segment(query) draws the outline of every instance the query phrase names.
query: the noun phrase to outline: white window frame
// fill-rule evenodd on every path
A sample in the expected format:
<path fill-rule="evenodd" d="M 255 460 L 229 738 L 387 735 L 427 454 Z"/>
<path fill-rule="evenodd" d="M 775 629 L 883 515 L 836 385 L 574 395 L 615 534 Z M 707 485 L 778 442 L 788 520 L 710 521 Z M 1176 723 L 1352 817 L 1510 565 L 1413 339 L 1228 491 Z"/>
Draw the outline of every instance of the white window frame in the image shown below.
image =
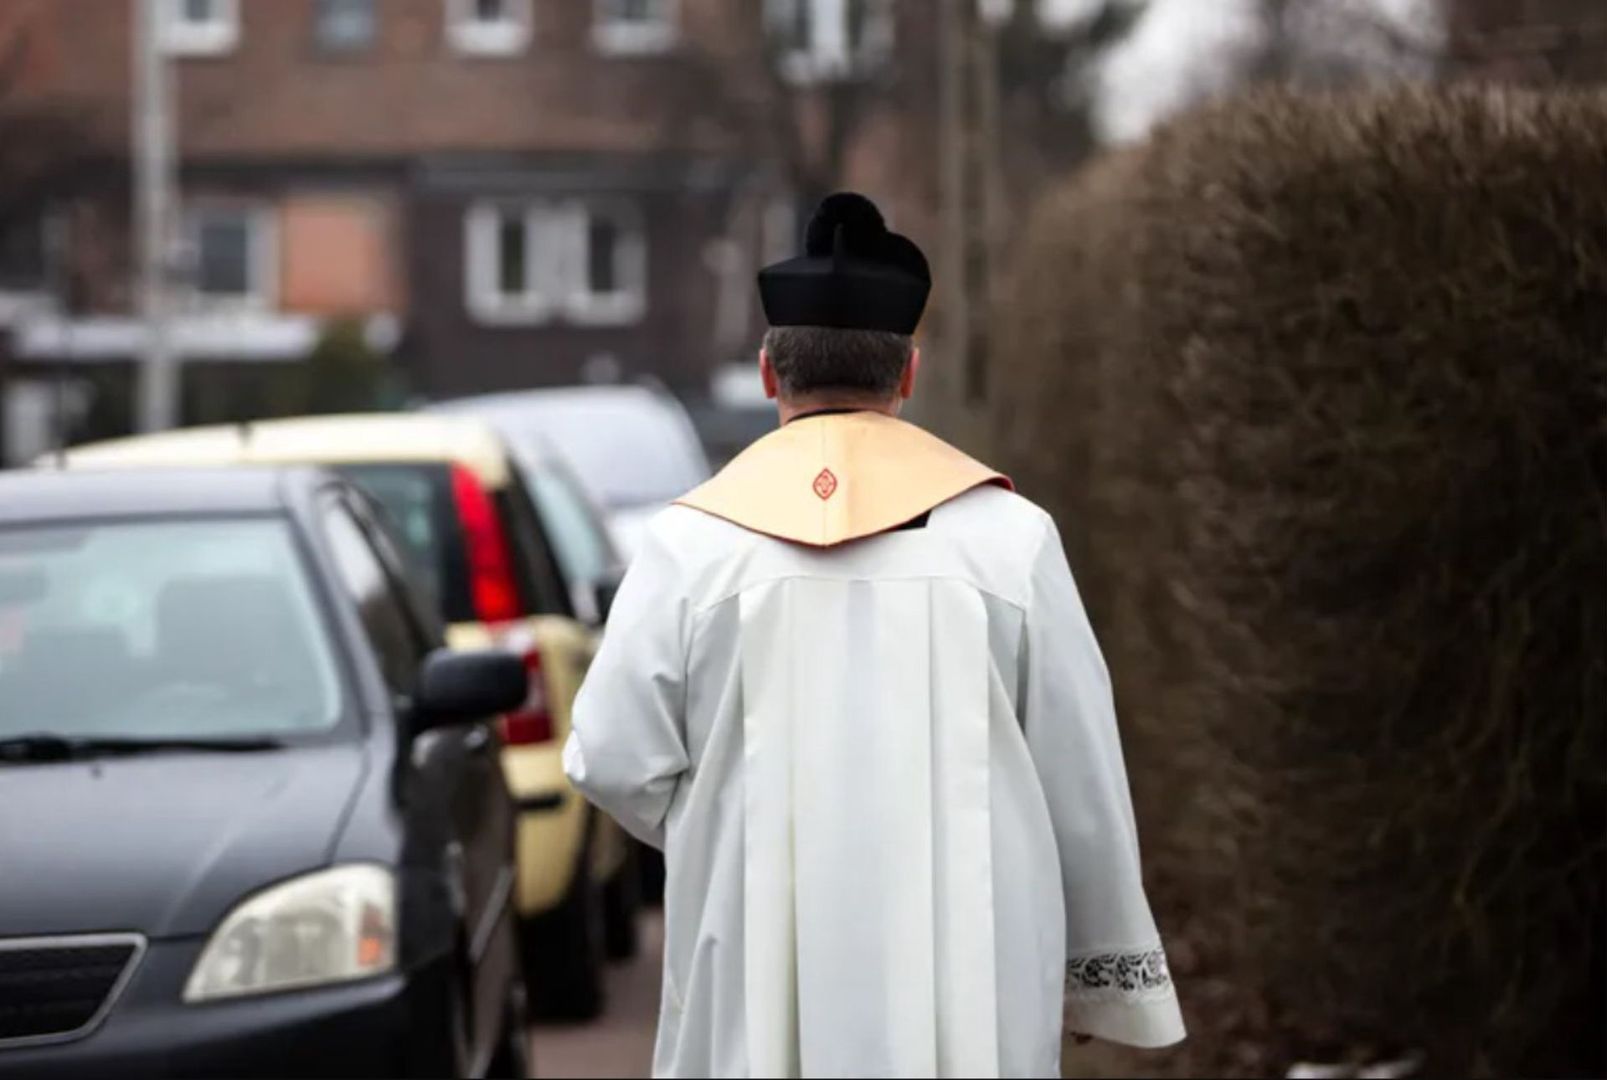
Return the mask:
<path fill-rule="evenodd" d="M 857 51 L 851 51 L 848 38 L 850 0 L 765 0 L 766 32 L 772 34 L 789 27 L 799 5 L 808 5 L 812 10 L 811 27 L 813 40 L 802 46 L 789 46 L 778 58 L 781 76 L 790 82 L 804 84 L 843 79 L 862 74 L 885 62 L 892 53 L 897 15 L 892 0 L 863 0 L 875 4 L 870 31 Z"/>
<path fill-rule="evenodd" d="M 562 203 L 559 213 L 568 241 L 564 249 L 568 256 L 565 277 L 568 287 L 565 296 L 565 314 L 574 322 L 586 325 L 627 325 L 640 321 L 646 312 L 648 267 L 645 222 L 639 209 L 627 200 L 591 199 Z M 602 294 L 591 291 L 589 281 L 589 228 L 592 217 L 604 214 L 614 219 L 618 230 L 615 258 L 620 287 L 614 292 Z"/>
<path fill-rule="evenodd" d="M 548 210 L 542 204 L 487 201 L 471 205 L 465 217 L 465 301 L 468 310 L 477 321 L 490 325 L 532 325 L 550 321 L 558 307 L 558 253 L 551 250 Z M 500 286 L 499 236 L 502 223 L 512 216 L 523 222 L 526 245 L 526 290 L 517 296 L 503 292 Z"/>
<path fill-rule="evenodd" d="M 184 18 L 185 0 L 163 0 L 161 11 L 161 37 L 163 46 L 169 54 L 179 56 L 215 56 L 229 53 L 237 47 L 240 39 L 240 21 L 239 0 L 210 0 L 214 5 L 214 18 L 202 23 L 195 23 Z"/>
<path fill-rule="evenodd" d="M 656 21 L 645 23 L 615 18 L 611 13 L 611 0 L 593 0 L 593 43 L 600 52 L 611 55 L 638 55 L 660 53 L 674 49 L 679 39 L 680 0 L 660 0 L 661 15 Z"/>
<path fill-rule="evenodd" d="M 279 288 L 279 244 L 277 215 L 271 206 L 256 203 L 200 202 L 187 207 L 184 216 L 184 235 L 189 267 L 187 290 L 191 309 L 204 312 L 264 312 L 277 310 Z M 200 279 L 201 249 L 200 231 L 203 219 L 215 215 L 242 216 L 248 225 L 247 291 L 239 294 L 210 293 L 203 290 Z"/>
<path fill-rule="evenodd" d="M 453 48 L 464 54 L 486 56 L 508 56 L 520 54 L 528 48 L 533 36 L 533 21 L 531 0 L 506 0 L 510 17 L 496 22 L 485 22 L 475 17 L 475 0 L 447 0 L 445 5 L 446 23 L 446 38 Z"/>
<path fill-rule="evenodd" d="M 474 320 L 489 326 L 533 326 L 559 320 L 582 326 L 621 326 L 640 322 L 647 309 L 648 264 L 645 219 L 638 207 L 625 199 L 571 199 L 567 200 L 517 202 L 486 200 L 472 204 L 465 214 L 464 255 L 465 305 Z M 589 225 L 594 214 L 609 214 L 620 227 L 615 255 L 619 289 L 606 294 L 593 293 L 589 286 Z M 500 291 L 498 238 L 501 224 L 513 216 L 522 221 L 525 230 L 527 290 L 516 297 Z"/>

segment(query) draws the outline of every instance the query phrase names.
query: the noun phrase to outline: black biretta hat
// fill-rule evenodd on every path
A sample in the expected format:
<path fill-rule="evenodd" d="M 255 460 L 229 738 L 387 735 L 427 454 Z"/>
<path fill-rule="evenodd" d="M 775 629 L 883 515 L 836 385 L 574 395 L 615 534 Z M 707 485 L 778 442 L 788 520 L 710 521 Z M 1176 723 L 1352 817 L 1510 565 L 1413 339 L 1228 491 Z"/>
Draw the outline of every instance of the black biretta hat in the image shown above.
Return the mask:
<path fill-rule="evenodd" d="M 883 331 L 911 335 L 920 321 L 932 284 L 927 260 L 914 242 L 888 230 L 880 212 L 869 199 L 854 193 L 837 193 L 824 198 L 807 227 L 804 255 L 763 268 L 757 277 L 765 314 L 771 326 L 809 326 Z"/>

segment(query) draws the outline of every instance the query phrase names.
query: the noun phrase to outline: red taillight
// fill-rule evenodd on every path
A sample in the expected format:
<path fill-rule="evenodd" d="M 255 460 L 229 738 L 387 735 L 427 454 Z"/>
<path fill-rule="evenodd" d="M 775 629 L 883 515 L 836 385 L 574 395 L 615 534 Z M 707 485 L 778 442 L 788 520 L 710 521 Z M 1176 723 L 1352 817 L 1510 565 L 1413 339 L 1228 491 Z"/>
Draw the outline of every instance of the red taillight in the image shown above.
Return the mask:
<path fill-rule="evenodd" d="M 554 733 L 553 719 L 548 705 L 539 652 L 533 646 L 523 657 L 529 680 L 528 696 L 523 708 L 504 716 L 502 722 L 503 741 L 505 745 L 527 745 L 552 740 Z"/>
<path fill-rule="evenodd" d="M 517 618 L 521 611 L 507 542 L 499 517 L 489 495 L 473 474 L 461 466 L 452 466 L 452 490 L 465 542 L 471 598 L 477 619 L 482 622 L 501 622 Z"/>

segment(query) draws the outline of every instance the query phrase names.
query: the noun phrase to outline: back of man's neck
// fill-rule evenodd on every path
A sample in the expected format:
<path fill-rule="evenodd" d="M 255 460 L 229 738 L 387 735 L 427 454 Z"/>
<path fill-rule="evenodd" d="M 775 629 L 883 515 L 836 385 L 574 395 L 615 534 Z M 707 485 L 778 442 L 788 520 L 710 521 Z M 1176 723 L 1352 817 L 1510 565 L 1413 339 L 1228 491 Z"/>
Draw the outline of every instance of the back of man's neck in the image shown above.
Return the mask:
<path fill-rule="evenodd" d="M 793 420 L 810 415 L 850 412 L 873 412 L 896 417 L 900 409 L 898 399 L 891 399 L 850 395 L 810 395 L 778 401 L 777 405 L 780 423 L 784 425 Z"/>

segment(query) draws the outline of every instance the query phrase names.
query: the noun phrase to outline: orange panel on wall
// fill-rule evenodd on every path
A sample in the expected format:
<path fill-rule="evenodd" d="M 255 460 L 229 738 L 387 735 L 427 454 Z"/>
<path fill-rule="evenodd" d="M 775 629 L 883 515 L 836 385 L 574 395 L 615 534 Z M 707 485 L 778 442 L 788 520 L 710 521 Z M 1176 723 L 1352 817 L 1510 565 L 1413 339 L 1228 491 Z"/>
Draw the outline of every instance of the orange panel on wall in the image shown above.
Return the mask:
<path fill-rule="evenodd" d="M 329 316 L 368 314 L 381 311 L 401 314 L 402 303 L 395 208 L 390 201 L 379 196 L 318 194 L 289 196 L 281 205 L 280 238 L 283 310 L 291 312 Z"/>

